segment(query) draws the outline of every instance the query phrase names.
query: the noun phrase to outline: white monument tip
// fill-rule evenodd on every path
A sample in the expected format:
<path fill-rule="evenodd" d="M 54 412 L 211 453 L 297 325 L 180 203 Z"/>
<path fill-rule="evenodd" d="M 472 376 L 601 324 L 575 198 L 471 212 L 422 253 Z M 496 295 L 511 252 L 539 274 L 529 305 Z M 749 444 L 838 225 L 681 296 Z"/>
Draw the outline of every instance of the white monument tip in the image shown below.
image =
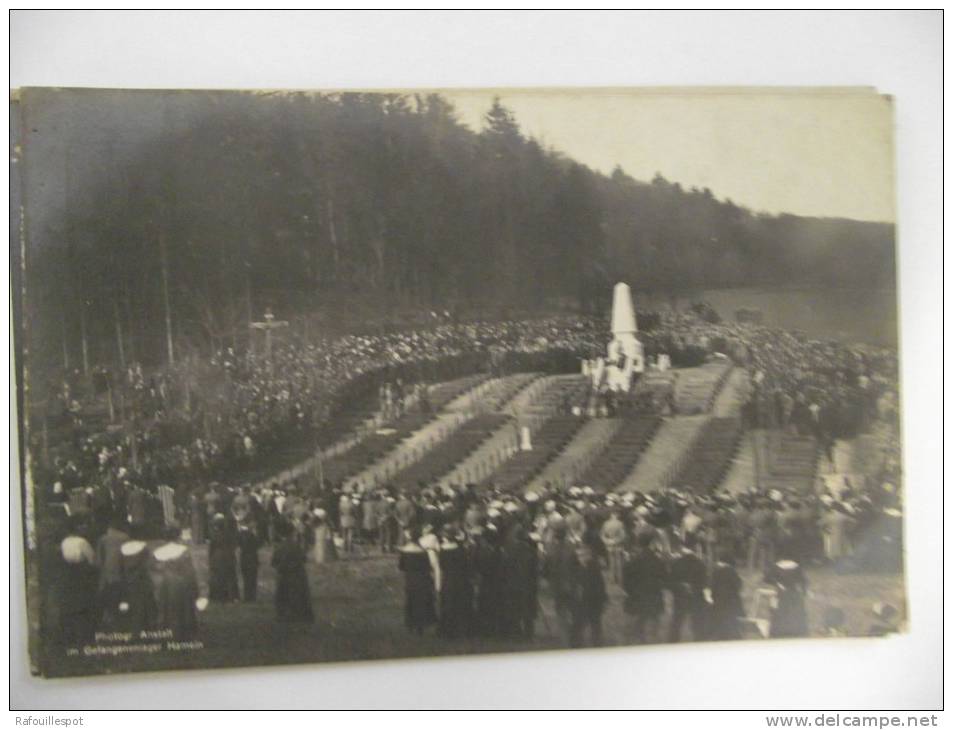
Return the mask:
<path fill-rule="evenodd" d="M 611 320 L 611 331 L 613 335 L 626 334 L 633 334 L 637 332 L 636 319 L 629 286 L 619 281 L 614 287 Z"/>

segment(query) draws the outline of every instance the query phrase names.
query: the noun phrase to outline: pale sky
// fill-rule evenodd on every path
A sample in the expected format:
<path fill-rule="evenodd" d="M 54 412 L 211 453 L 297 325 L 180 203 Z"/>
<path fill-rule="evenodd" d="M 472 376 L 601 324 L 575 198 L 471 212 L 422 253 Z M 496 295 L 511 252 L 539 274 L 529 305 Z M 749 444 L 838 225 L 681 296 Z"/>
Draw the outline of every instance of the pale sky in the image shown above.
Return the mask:
<path fill-rule="evenodd" d="M 648 182 L 657 172 L 684 187 L 709 187 L 719 199 L 728 198 L 755 211 L 893 222 L 895 218 L 892 99 L 863 89 L 815 90 L 679 90 L 557 90 L 442 91 L 456 106 L 461 120 L 476 130 L 482 128 L 482 118 L 496 94 L 514 112 L 523 132 L 597 170 L 608 174 L 617 163 L 634 178 Z"/>

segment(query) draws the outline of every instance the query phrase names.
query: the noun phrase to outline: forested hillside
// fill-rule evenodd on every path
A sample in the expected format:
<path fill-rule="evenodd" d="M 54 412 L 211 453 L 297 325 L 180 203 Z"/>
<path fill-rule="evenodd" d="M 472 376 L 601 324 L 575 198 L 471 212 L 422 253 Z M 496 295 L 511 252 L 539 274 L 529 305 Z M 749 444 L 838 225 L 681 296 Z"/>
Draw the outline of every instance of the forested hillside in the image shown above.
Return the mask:
<path fill-rule="evenodd" d="M 189 92 L 117 92 L 92 94 L 68 90 L 24 92 L 19 155 L 27 220 L 27 290 L 31 349 L 75 367 L 84 346 L 91 361 L 112 365 L 118 358 L 162 361 L 170 336 L 181 349 L 206 349 L 246 336 L 248 322 L 269 307 L 287 320 L 341 309 L 385 318 L 402 309 L 470 312 L 485 308 L 567 306 L 600 312 L 612 283 L 625 279 L 635 290 L 661 293 L 750 284 L 892 287 L 894 282 L 893 225 L 758 214 L 706 190 L 686 189 L 657 175 L 653 181 L 636 181 L 619 168 L 606 177 L 525 136 L 513 115 L 498 103 L 488 110 L 482 130 L 467 129 L 440 95 Z"/>

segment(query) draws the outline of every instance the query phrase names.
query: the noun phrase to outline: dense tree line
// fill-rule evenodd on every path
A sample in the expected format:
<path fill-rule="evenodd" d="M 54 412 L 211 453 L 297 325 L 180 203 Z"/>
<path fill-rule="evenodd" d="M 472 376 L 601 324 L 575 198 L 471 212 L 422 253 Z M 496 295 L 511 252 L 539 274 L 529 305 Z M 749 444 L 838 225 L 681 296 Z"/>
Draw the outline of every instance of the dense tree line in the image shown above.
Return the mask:
<path fill-rule="evenodd" d="M 663 295 L 707 288 L 756 284 L 883 287 L 894 286 L 893 225 L 757 214 L 705 190 L 687 189 L 658 175 L 650 182 L 636 181 L 619 168 L 606 177 L 527 137 L 512 113 L 497 101 L 487 112 L 482 130 L 467 129 L 444 98 L 435 94 L 150 92 L 93 94 L 74 91 L 28 93 L 22 104 L 22 174 L 27 226 L 26 285 L 31 347 L 41 362 L 77 368 L 135 360 L 159 362 L 245 340 L 249 321 L 271 306 L 278 316 L 328 330 L 348 319 L 389 319 L 400 310 L 467 312 L 564 306 L 601 313 L 614 280 Z"/>

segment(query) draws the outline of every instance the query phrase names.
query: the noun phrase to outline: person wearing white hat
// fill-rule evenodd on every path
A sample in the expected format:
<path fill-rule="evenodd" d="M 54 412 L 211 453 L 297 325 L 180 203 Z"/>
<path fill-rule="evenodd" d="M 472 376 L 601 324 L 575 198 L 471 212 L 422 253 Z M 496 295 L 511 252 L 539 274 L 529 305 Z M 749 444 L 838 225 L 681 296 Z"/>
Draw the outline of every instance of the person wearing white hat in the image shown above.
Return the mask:
<path fill-rule="evenodd" d="M 72 519 L 69 533 L 60 544 L 60 551 L 63 563 L 61 572 L 56 582 L 57 602 L 61 638 L 67 646 L 79 646 L 92 642 L 99 617 L 97 596 L 98 590 L 98 575 L 95 562 L 95 554 L 90 544 L 82 534 L 78 522 Z"/>
<path fill-rule="evenodd" d="M 312 554 L 314 562 L 319 565 L 330 562 L 334 559 L 334 549 L 333 532 L 328 522 L 326 510 L 322 508 L 315 508 L 313 512 L 312 525 L 313 523 L 313 542 L 314 544 Z"/>
<path fill-rule="evenodd" d="M 770 581 L 775 587 L 778 593 L 777 605 L 773 612 L 769 635 L 773 638 L 794 637 L 804 637 L 808 635 L 808 620 L 805 599 L 807 592 L 807 579 L 801 566 L 795 560 L 783 559 L 774 564 L 771 572 Z"/>
<path fill-rule="evenodd" d="M 122 587 L 119 606 L 119 628 L 136 633 L 155 627 L 157 616 L 157 608 L 152 581 L 149 570 L 150 553 L 146 549 L 146 542 L 131 539 L 121 546 Z"/>
<path fill-rule="evenodd" d="M 194 638 L 198 629 L 196 603 L 199 597 L 199 591 L 196 573 L 188 547 L 179 543 L 172 542 L 162 545 L 153 552 L 158 577 L 156 585 L 157 609 L 157 624 L 160 628 L 171 629 L 176 640 L 188 640 Z"/>

